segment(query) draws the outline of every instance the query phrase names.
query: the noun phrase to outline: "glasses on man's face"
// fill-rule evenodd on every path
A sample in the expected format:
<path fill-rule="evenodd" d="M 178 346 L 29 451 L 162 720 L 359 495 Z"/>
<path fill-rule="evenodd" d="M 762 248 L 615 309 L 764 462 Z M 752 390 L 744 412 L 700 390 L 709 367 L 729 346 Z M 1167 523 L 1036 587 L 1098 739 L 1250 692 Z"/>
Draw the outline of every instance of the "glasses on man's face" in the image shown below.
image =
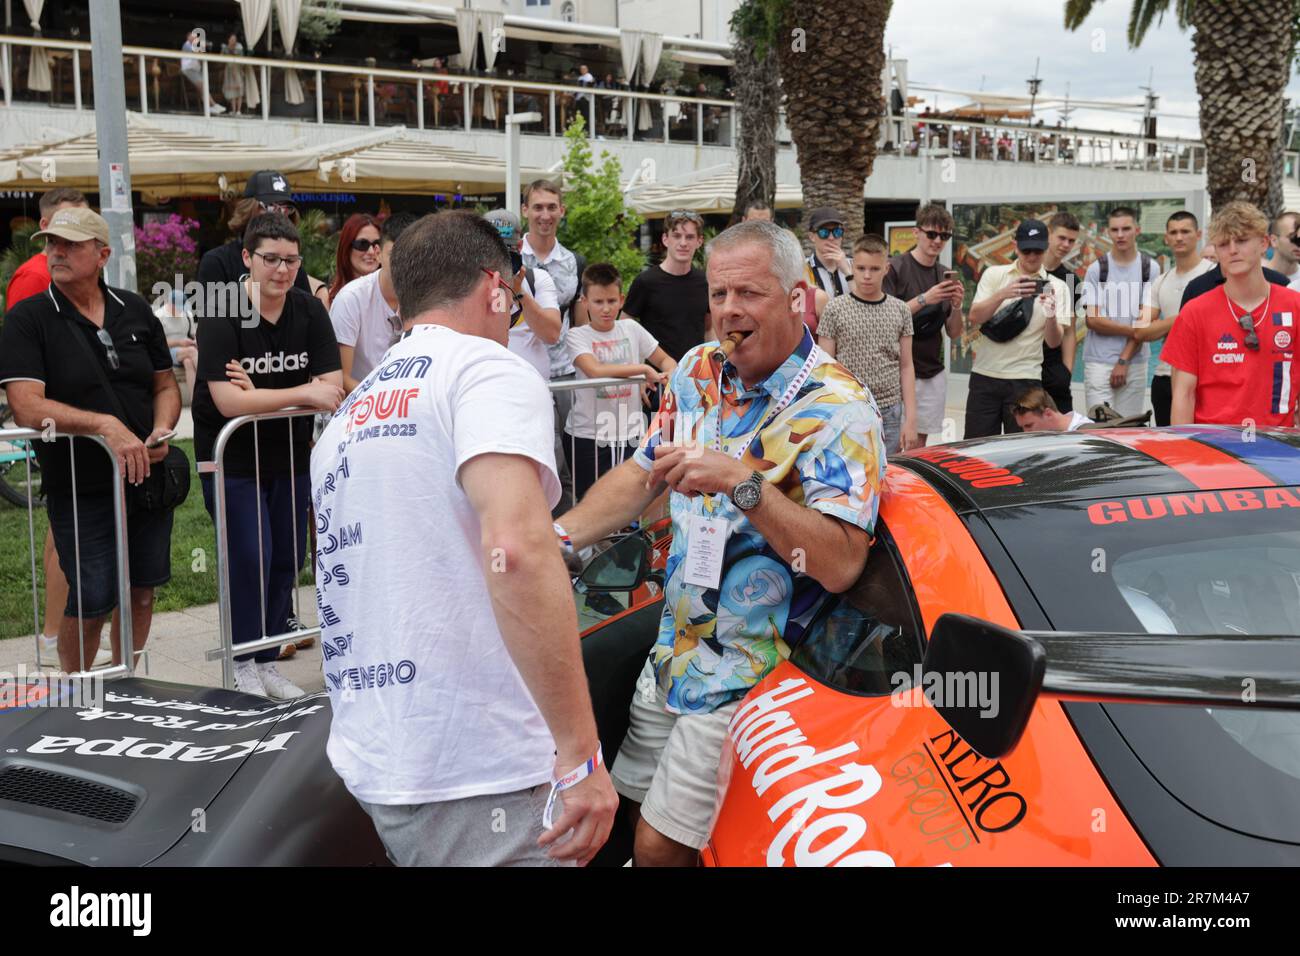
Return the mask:
<path fill-rule="evenodd" d="M 844 227 L 821 227 L 816 230 L 817 236 L 824 240 L 831 237 L 842 238 L 844 234 Z"/>
<path fill-rule="evenodd" d="M 291 203 L 269 203 L 261 202 L 260 205 L 263 212 L 272 213 L 277 213 L 289 217 L 293 217 L 297 210 L 296 206 Z"/>
<path fill-rule="evenodd" d="M 103 346 L 111 369 L 115 371 L 120 368 L 120 360 L 111 336 L 106 329 L 100 328 L 97 332 L 97 337 L 99 341 Z"/>
<path fill-rule="evenodd" d="M 253 255 L 259 256 L 272 271 L 277 270 L 282 264 L 291 272 L 296 270 L 301 264 L 304 258 L 300 255 L 283 256 L 276 254 L 266 254 L 259 252 L 254 252 Z"/>
<path fill-rule="evenodd" d="M 373 249 L 378 249 L 381 244 L 381 240 L 370 240 L 362 238 L 357 238 L 352 241 L 350 245 L 353 250 L 363 253 L 365 253 Z"/>
<path fill-rule="evenodd" d="M 516 302 L 516 295 L 512 285 L 506 282 L 500 275 L 485 267 L 480 267 L 482 272 L 490 277 L 495 277 L 497 282 L 509 295 L 512 303 Z M 520 310 L 512 315 L 510 321 L 508 328 L 512 329 L 523 320 L 523 316 L 522 307 Z"/>
<path fill-rule="evenodd" d="M 1236 317 L 1239 325 L 1245 333 L 1245 344 L 1248 349 L 1258 351 L 1259 347 L 1259 341 L 1250 312 Z"/>
<path fill-rule="evenodd" d="M 928 238 L 933 241 L 938 240 L 947 241 L 951 239 L 953 234 L 950 232 L 944 232 L 926 229 L 920 231 Z"/>

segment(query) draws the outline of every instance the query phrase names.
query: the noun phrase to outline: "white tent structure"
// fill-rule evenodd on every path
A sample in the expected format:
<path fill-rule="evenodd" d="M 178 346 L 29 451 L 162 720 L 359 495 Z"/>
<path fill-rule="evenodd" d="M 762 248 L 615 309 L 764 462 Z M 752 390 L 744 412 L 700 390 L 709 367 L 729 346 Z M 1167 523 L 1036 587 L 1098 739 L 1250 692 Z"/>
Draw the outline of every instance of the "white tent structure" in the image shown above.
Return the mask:
<path fill-rule="evenodd" d="M 396 127 L 376 135 L 371 134 L 333 148 L 317 161 L 318 179 L 322 183 L 356 192 L 381 192 L 391 194 L 428 194 L 440 192 L 501 192 L 506 186 L 506 165 L 503 159 L 435 144 L 411 134 L 403 127 Z M 547 175 L 543 169 L 523 167 L 520 172 L 523 181 Z"/>
<path fill-rule="evenodd" d="M 298 146 L 265 147 L 196 134 L 163 129 L 133 113 L 128 113 L 128 149 L 133 188 L 151 196 L 209 195 L 246 179 L 248 174 L 263 169 L 275 169 L 285 173 L 316 168 L 316 155 Z M 47 143 L 36 143 L 0 155 L 0 184 L 28 188 L 51 183 L 95 192 L 98 188 L 98 149 L 95 131 Z"/>
<path fill-rule="evenodd" d="M 733 209 L 737 180 L 737 169 L 733 163 L 698 171 L 690 176 L 676 180 L 635 185 L 627 193 L 627 203 L 641 215 L 655 218 L 677 209 L 687 209 L 703 213 L 729 213 Z M 803 203 L 801 187 L 797 184 L 777 183 L 775 204 L 778 209 L 800 208 Z"/>

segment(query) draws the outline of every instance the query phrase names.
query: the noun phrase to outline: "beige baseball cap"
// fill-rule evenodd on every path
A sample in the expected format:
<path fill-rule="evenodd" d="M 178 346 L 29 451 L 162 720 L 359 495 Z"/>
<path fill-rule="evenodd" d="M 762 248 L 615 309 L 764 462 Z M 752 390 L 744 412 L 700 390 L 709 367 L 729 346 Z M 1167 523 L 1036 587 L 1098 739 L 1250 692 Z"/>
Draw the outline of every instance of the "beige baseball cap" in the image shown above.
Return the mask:
<path fill-rule="evenodd" d="M 79 242 L 95 239 L 109 245 L 109 228 L 107 222 L 98 214 L 89 208 L 81 207 L 68 207 L 56 211 L 46 229 L 34 233 L 32 237 L 53 235 L 69 241 Z"/>

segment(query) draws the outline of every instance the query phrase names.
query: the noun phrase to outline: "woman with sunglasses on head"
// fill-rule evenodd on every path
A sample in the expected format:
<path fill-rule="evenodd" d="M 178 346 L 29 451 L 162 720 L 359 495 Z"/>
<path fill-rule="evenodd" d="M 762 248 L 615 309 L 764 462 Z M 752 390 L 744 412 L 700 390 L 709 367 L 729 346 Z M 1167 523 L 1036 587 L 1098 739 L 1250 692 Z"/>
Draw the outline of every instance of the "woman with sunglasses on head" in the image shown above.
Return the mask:
<path fill-rule="evenodd" d="M 243 239 L 246 228 L 254 218 L 268 212 L 277 212 L 285 215 L 295 227 L 299 217 L 288 182 L 282 174 L 273 170 L 262 170 L 250 176 L 244 194 L 230 209 L 227 222 L 232 238 L 224 244 L 205 253 L 202 258 L 197 273 L 197 279 L 204 287 L 204 295 L 192 304 L 196 316 L 213 315 L 232 316 L 238 299 L 238 284 L 248 271 L 243 258 Z M 313 293 L 306 270 L 299 269 L 294 277 L 294 285 L 305 292 Z"/>
<path fill-rule="evenodd" d="M 357 213 L 348 218 L 340 231 L 336 253 L 335 273 L 329 285 L 328 296 L 331 304 L 341 288 L 353 280 L 372 273 L 380 268 L 381 227 L 378 219 L 367 214 Z"/>
<path fill-rule="evenodd" d="M 275 213 L 254 217 L 245 234 L 243 252 L 246 274 L 240 285 L 242 318 L 210 316 L 198 322 L 198 380 L 193 401 L 196 458 L 211 461 L 216 437 L 231 418 L 299 406 L 333 412 L 344 397 L 339 350 L 327 312 L 318 300 L 294 286 L 302 264 L 298 231 L 286 217 Z M 246 425 L 234 434 L 225 449 L 225 513 L 230 562 L 233 642 L 239 644 L 288 631 L 293 588 L 307 550 L 311 416 Z M 235 689 L 278 699 L 291 699 L 304 693 L 276 670 L 277 647 L 236 657 Z M 200 474 L 205 504 L 215 521 L 215 475 Z"/>

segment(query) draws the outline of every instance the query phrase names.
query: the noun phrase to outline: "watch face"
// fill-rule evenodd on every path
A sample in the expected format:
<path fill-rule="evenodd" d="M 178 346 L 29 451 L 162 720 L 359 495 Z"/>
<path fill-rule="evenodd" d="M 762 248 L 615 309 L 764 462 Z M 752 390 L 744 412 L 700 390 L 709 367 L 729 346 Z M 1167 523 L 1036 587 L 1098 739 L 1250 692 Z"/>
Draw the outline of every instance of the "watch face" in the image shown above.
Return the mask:
<path fill-rule="evenodd" d="M 750 478 L 736 486 L 733 492 L 733 502 L 742 510 L 749 510 L 759 503 L 761 492 L 761 486 Z"/>

